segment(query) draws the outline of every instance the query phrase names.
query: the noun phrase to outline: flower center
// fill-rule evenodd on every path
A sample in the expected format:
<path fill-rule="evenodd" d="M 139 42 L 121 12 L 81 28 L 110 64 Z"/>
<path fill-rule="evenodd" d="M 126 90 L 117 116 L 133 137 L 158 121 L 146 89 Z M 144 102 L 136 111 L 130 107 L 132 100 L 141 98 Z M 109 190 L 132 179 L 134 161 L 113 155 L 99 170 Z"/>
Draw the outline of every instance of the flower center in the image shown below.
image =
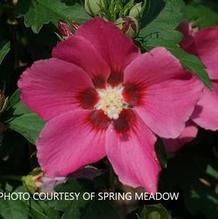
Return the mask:
<path fill-rule="evenodd" d="M 119 117 L 120 112 L 125 108 L 128 108 L 128 104 L 124 101 L 122 93 L 123 91 L 123 86 L 119 85 L 120 86 L 113 87 L 109 86 L 105 89 L 98 89 L 97 91 L 99 96 L 99 100 L 95 107 L 99 110 L 101 109 L 110 119 L 118 119 Z"/>

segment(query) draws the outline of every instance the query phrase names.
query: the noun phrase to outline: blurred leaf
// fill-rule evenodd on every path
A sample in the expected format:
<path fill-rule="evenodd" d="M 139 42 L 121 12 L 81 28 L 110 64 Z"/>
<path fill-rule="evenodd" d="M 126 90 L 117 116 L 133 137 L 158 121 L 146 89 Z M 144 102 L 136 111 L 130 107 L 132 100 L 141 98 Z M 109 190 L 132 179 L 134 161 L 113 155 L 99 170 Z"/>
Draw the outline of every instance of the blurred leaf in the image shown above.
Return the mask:
<path fill-rule="evenodd" d="M 49 218 L 55 219 L 59 219 L 59 212 L 56 210 L 50 207 L 45 201 L 41 201 L 31 200 L 29 205 L 30 209 L 30 214 L 33 219 L 51 219 Z"/>
<path fill-rule="evenodd" d="M 213 177 L 218 180 L 218 171 L 212 167 L 212 166 L 208 164 L 206 171 L 207 174 Z"/>
<path fill-rule="evenodd" d="M 85 21 L 90 18 L 89 17 L 86 13 L 82 6 L 78 4 L 75 4 L 71 6 L 67 6 L 64 2 L 63 4 L 60 0 L 32 0 L 31 5 L 28 10 L 24 16 L 24 22 L 26 27 L 31 27 L 34 33 L 38 33 L 44 24 L 47 24 L 51 22 L 56 25 L 59 20 L 64 20 L 70 22 L 74 21 L 80 23 Z"/>
<path fill-rule="evenodd" d="M 210 26 L 217 25 L 218 23 L 218 13 L 214 9 L 218 10 L 218 2 L 210 1 L 212 0 L 208 0 L 206 1 L 203 0 L 199 1 L 193 1 L 192 4 L 187 5 L 184 9 L 184 14 L 185 16 L 189 21 L 202 28 Z"/>
<path fill-rule="evenodd" d="M 18 103 L 20 99 L 20 91 L 18 88 L 11 96 L 9 100 L 9 107 L 14 105 Z"/>
<path fill-rule="evenodd" d="M 153 205 L 145 205 L 141 213 L 141 219 L 171 219 L 171 217 L 167 210 L 160 204 L 157 204 Z"/>
<path fill-rule="evenodd" d="M 88 206 L 87 205 L 85 209 L 83 209 L 83 214 L 82 219 L 88 219 L 86 218 L 93 219 L 119 219 L 119 217 L 117 213 L 109 201 L 99 201 L 95 200 L 97 201 L 91 201 Z"/>
<path fill-rule="evenodd" d="M 181 63 L 185 68 L 189 70 L 193 73 L 197 75 L 202 82 L 208 87 L 211 88 L 212 86 L 211 82 L 207 73 L 204 65 L 198 57 L 194 55 L 188 53 L 173 43 L 167 40 L 160 40 L 158 39 L 154 40 L 153 38 L 153 40 L 145 42 L 145 47 L 149 49 L 160 46 L 162 46 L 166 48 L 174 55 L 179 59 Z"/>
<path fill-rule="evenodd" d="M 53 207 L 58 210 L 63 211 L 65 212 L 66 210 L 65 216 L 63 216 L 63 218 L 67 218 L 67 216 L 69 213 L 68 211 L 74 210 L 74 214 L 78 214 L 79 208 L 81 206 L 83 206 L 83 200 L 77 200 L 79 201 L 71 200 L 54 200 L 50 202 L 49 201 L 49 205 Z M 72 179 L 69 179 L 66 183 L 58 185 L 55 187 L 55 191 L 58 192 L 83 192 L 84 190 L 83 186 L 79 184 L 76 180 Z M 75 209 L 78 208 L 77 210 Z M 72 214 L 71 212 L 70 214 Z"/>
<path fill-rule="evenodd" d="M 31 112 L 25 105 L 20 102 L 19 101 L 18 103 L 20 94 L 18 90 L 9 98 L 9 105 L 6 114 L 6 118 L 8 118 L 4 121 L 7 126 L 11 129 L 21 134 L 22 135 L 29 141 L 34 145 L 36 141 L 40 132 L 44 125 L 44 121 L 37 116 L 36 114 Z"/>
<path fill-rule="evenodd" d="M 32 199 L 32 198 L 27 202 L 28 204 L 28 211 L 29 217 L 30 215 L 32 219 L 51 219 L 49 218 L 55 219 L 59 219 L 58 214 L 58 212 L 53 209 L 50 208 L 45 201 L 38 201 Z M 20 186 L 16 188 L 15 192 L 20 192 L 25 193 L 23 192 L 28 192 L 26 188 L 24 186 Z"/>
<path fill-rule="evenodd" d="M 28 208 L 26 204 L 22 201 L 18 200 L 6 200 L 0 199 L 0 215 L 3 216 L 4 219 L 16 219 L 20 218 L 24 219 L 28 219 Z"/>
<path fill-rule="evenodd" d="M 164 8 L 160 12 L 157 17 L 152 20 L 151 22 L 141 29 L 139 33 L 139 37 L 144 38 L 148 38 L 148 39 L 152 38 L 167 39 L 176 43 L 180 40 L 181 40 L 181 34 L 176 31 L 175 30 L 179 24 L 180 24 L 183 19 L 183 15 L 182 12 L 181 12 L 184 6 L 184 2 L 181 0 L 166 0 Z M 157 4 L 156 2 L 157 6 L 158 8 L 158 2 Z"/>
<path fill-rule="evenodd" d="M 80 195 L 78 200 L 59 200 L 51 201 L 50 203 L 51 207 L 52 205 L 55 209 L 63 211 L 64 213 L 61 219 L 73 219 L 71 218 L 77 219 L 81 219 L 83 210 L 82 209 L 90 202 L 85 200 L 82 197 L 82 195 Z M 82 194 L 85 190 L 85 188 L 75 180 L 71 178 L 66 183 L 56 186 L 55 189 L 58 192 L 76 192 Z"/>
<path fill-rule="evenodd" d="M 80 197 L 79 200 L 75 200 L 70 202 L 68 206 L 68 208 L 66 208 L 63 215 L 61 219 L 82 219 L 82 216 L 85 211 L 87 206 L 86 205 L 91 201 L 86 201 Z M 86 218 L 90 218 L 90 219 L 92 218 L 88 217 Z M 96 217 L 95 219 L 97 219 Z M 93 212 L 93 209 L 92 210 Z"/>
<path fill-rule="evenodd" d="M 10 50 L 10 42 L 8 42 L 4 43 L 1 47 L 0 45 L 0 64 L 1 64 L 3 60 Z"/>
<path fill-rule="evenodd" d="M 1 198 L 0 201 L 0 215 L 5 219 L 18 219 L 18 218 L 26 219 L 30 218 L 28 216 L 28 206 L 26 201 L 18 200 L 5 200 Z M 12 192 L 12 187 L 9 185 L 6 186 L 8 187 L 7 189 L 8 191 L 6 192 Z M 16 190 L 15 191 L 16 193 Z"/>
<path fill-rule="evenodd" d="M 210 188 L 206 186 L 200 185 L 196 185 L 195 188 L 188 193 L 186 194 L 185 199 L 186 206 L 193 215 L 203 214 L 204 215 L 206 219 L 217 219 L 218 217 L 218 195 Z"/>

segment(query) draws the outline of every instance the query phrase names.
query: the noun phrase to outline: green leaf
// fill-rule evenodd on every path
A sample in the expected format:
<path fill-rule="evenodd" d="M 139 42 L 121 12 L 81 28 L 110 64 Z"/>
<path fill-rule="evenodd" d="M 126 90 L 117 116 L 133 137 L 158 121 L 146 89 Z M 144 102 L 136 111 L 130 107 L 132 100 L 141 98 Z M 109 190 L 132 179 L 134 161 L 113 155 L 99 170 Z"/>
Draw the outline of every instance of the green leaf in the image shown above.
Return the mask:
<path fill-rule="evenodd" d="M 180 0 L 167 0 L 164 7 L 157 16 L 156 18 L 155 18 L 148 24 L 140 30 L 139 37 L 142 38 L 158 38 L 167 39 L 171 41 L 178 42 L 181 38 L 181 34 L 176 31 L 175 30 L 179 24 L 183 19 L 183 15 L 182 12 L 181 12 L 184 6 L 184 2 Z"/>
<path fill-rule="evenodd" d="M 1 215 L 6 219 L 10 218 L 11 219 L 18 219 L 16 218 L 28 219 L 28 209 L 25 204 L 21 201 L 17 200 L 16 201 L 10 200 L 0 200 L 0 215 Z"/>
<path fill-rule="evenodd" d="M 119 219 L 119 217 L 117 213 L 109 201 L 96 201 L 98 200 L 90 202 L 88 206 L 83 210 L 83 214 L 82 219 L 88 219 L 86 218 L 93 219 L 103 219 L 101 218 L 108 219 Z M 96 210 L 93 210 L 94 209 Z"/>
<path fill-rule="evenodd" d="M 184 9 L 184 14 L 187 19 L 188 20 L 201 28 L 204 28 L 209 26 L 218 25 L 218 16 L 217 12 L 213 10 L 215 8 L 210 8 L 205 5 L 202 5 L 202 2 L 198 3 L 194 3 L 187 5 Z M 218 7 L 218 5 L 216 2 L 216 6 Z"/>
<path fill-rule="evenodd" d="M 32 218 L 35 219 L 51 219 L 49 218 L 55 219 L 59 219 L 59 212 L 57 210 L 53 209 L 49 206 L 47 202 L 43 201 L 38 201 L 31 199 L 29 205 L 31 211 L 30 212 Z"/>
<path fill-rule="evenodd" d="M 217 219 L 218 217 L 218 207 L 217 209 L 218 203 L 218 195 L 209 187 L 202 185 L 195 185 L 194 189 L 189 192 L 188 191 L 185 195 L 185 203 L 188 210 L 194 215 L 198 215 L 203 214 L 205 219 Z"/>
<path fill-rule="evenodd" d="M 15 117 L 10 121 L 8 123 L 9 128 L 19 133 L 24 136 L 27 140 L 33 144 L 35 144 L 40 132 L 44 125 L 44 122 L 34 113 L 28 113 L 21 115 L 22 116 Z"/>
<path fill-rule="evenodd" d="M 210 165 L 208 164 L 206 171 L 207 174 L 213 177 L 218 180 L 218 170 L 214 168 Z"/>
<path fill-rule="evenodd" d="M 209 88 L 212 88 L 212 85 L 208 75 L 205 69 L 205 67 L 204 65 L 198 57 L 190 54 L 185 51 L 182 49 L 178 47 L 171 47 L 173 48 L 168 48 L 181 62 L 184 67 L 197 75 L 202 82 Z"/>
<path fill-rule="evenodd" d="M 141 219 L 158 219 L 156 218 L 161 219 L 171 219 L 171 217 L 167 210 L 160 204 L 156 204 L 154 205 L 145 205 L 141 213 Z"/>
<path fill-rule="evenodd" d="M 24 202 L 20 200 L 8 200 L 0 199 L 0 215 L 5 219 L 16 219 L 20 218 L 24 219 L 28 219 L 28 208 L 25 202 Z"/>
<path fill-rule="evenodd" d="M 44 121 L 38 117 L 35 113 L 33 113 L 23 104 L 19 101 L 20 93 L 18 90 L 9 98 L 9 104 L 7 108 L 5 121 L 4 122 L 9 128 L 19 133 L 24 136 L 27 140 L 34 144 L 35 144 L 36 141 L 40 132 L 44 125 Z"/>
<path fill-rule="evenodd" d="M 7 42 L 3 44 L 4 45 L 0 47 L 0 64 L 1 64 L 3 60 L 10 50 L 10 42 Z"/>
<path fill-rule="evenodd" d="M 82 214 L 83 210 L 82 210 L 89 202 L 89 200 L 87 201 L 82 198 L 82 194 L 85 190 L 85 187 L 78 183 L 75 179 L 71 178 L 66 183 L 59 185 L 56 186 L 55 189 L 58 192 L 76 192 L 81 194 L 78 200 L 55 200 L 50 202 L 50 206 L 54 207 L 56 209 L 64 212 L 62 219 L 70 219 L 72 218 L 77 219 L 81 219 Z"/>
<path fill-rule="evenodd" d="M 89 17 L 86 13 L 82 6 L 78 4 L 75 4 L 71 6 L 68 6 L 60 1 L 61 0 L 32 0 L 31 5 L 28 10 L 24 16 L 24 22 L 26 27 L 31 27 L 34 33 L 38 33 L 44 24 L 52 23 L 56 25 L 59 20 L 64 20 L 70 22 L 75 21 L 79 23 L 86 21 Z"/>
<path fill-rule="evenodd" d="M 185 51 L 181 48 L 169 41 L 165 40 L 156 39 L 152 39 L 145 42 L 145 47 L 149 49 L 159 46 L 162 46 L 166 48 L 174 55 L 179 59 L 181 63 L 185 68 L 189 70 L 193 73 L 197 75 L 200 80 L 209 88 L 213 87 L 212 86 L 212 85 L 207 72 L 206 72 L 204 64 L 201 61 L 197 56 L 190 54 Z"/>

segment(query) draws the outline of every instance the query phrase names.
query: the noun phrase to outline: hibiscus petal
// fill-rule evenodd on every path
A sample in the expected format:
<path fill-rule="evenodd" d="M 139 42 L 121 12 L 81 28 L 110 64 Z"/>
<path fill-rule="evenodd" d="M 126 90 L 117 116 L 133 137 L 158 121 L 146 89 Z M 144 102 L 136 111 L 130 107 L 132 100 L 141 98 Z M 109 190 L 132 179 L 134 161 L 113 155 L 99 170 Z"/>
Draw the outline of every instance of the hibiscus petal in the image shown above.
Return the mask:
<path fill-rule="evenodd" d="M 218 54 L 218 27 L 211 27 L 200 31 L 196 33 L 194 38 L 197 50 L 198 55 L 206 67 L 206 69 L 211 79 L 218 79 L 218 58 L 217 60 Z"/>
<path fill-rule="evenodd" d="M 75 64 L 78 65 L 83 68 L 85 72 L 87 72 L 92 79 L 94 83 L 97 87 L 103 87 L 106 81 L 109 76 L 110 72 L 109 66 L 107 64 L 92 44 L 87 40 L 83 37 L 79 36 L 73 36 L 68 38 L 68 39 L 58 43 L 56 47 L 53 49 L 52 53 L 53 57 L 59 58 L 64 60 Z"/>
<path fill-rule="evenodd" d="M 85 72 L 80 68 L 73 64 L 68 63 L 64 61 L 54 58 L 51 59 L 40 61 L 35 62 L 31 67 L 24 72 L 18 82 L 18 86 L 21 90 L 21 100 L 33 111 L 38 113 L 43 119 L 47 120 L 52 118 L 64 112 L 73 110 L 75 107 L 79 107 L 80 102 L 77 97 L 80 91 L 83 92 L 94 88 L 93 84 L 91 80 Z M 96 95 L 92 95 L 93 99 Z"/>
<path fill-rule="evenodd" d="M 77 36 L 82 36 L 91 42 L 93 45 L 99 52 L 111 68 L 113 72 L 119 73 L 122 72 L 126 65 L 132 61 L 139 53 L 138 49 L 131 39 L 124 35 L 113 23 L 107 22 L 100 18 L 96 18 L 80 26 L 80 28 L 76 31 Z"/>
<path fill-rule="evenodd" d="M 129 131 L 122 132 L 118 132 L 114 126 L 110 126 L 106 133 L 106 152 L 107 156 L 119 178 L 120 181 L 125 184 L 134 187 L 141 187 L 145 188 L 149 192 L 157 192 L 158 176 L 160 170 L 160 166 L 157 159 L 155 152 L 154 146 L 156 138 L 140 118 L 140 117 L 135 114 L 134 119 L 132 126 Z"/>
<path fill-rule="evenodd" d="M 173 80 L 164 82 L 151 86 L 146 89 L 146 93 L 143 99 L 143 105 L 136 107 L 136 110 L 142 118 L 145 123 L 158 135 L 165 138 L 175 138 L 179 136 L 185 126 L 185 122 L 189 120 L 190 117 L 199 98 L 202 89 L 202 85 L 197 79 L 193 78 L 192 80 Z"/>
<path fill-rule="evenodd" d="M 178 60 L 168 51 L 164 48 L 159 47 L 161 48 L 156 48 L 147 53 L 144 54 L 139 56 L 126 67 L 124 74 L 124 84 L 131 84 L 138 83 L 145 85 L 146 87 L 155 84 L 162 82 L 166 80 L 177 78 L 176 79 L 186 76 L 186 74 Z"/>
<path fill-rule="evenodd" d="M 215 131 L 216 130 L 218 130 L 218 86 L 218 82 L 213 82 L 212 85 L 213 85 L 213 89 L 211 90 L 205 87 L 203 91 L 202 95 L 198 103 L 192 116 L 192 120 L 196 123 L 203 128 Z"/>
<path fill-rule="evenodd" d="M 83 111 L 75 111 L 66 113 L 54 118 L 48 122 L 42 131 L 38 140 L 37 145 L 37 155 L 39 163 L 43 169 L 49 177 L 65 176 L 69 174 L 83 166 L 97 161 L 101 159 L 105 156 L 105 131 L 107 129 L 99 126 L 97 129 L 90 119 L 90 111 L 85 110 Z"/>
<path fill-rule="evenodd" d="M 138 90 L 137 92 L 131 92 L 127 96 L 124 89 L 124 97 L 128 96 L 127 101 L 130 100 L 130 103 L 136 103 L 135 108 L 136 110 L 148 127 L 158 135 L 167 138 L 177 138 L 185 126 L 185 122 L 189 119 L 194 109 L 195 105 L 198 100 L 203 87 L 202 83 L 190 74 L 184 71 L 177 60 L 163 48 L 157 48 L 146 54 L 139 57 L 135 60 L 126 68 L 124 82 L 127 85 L 137 86 Z"/>
<path fill-rule="evenodd" d="M 170 153 L 174 153 L 181 149 L 183 145 L 190 142 L 197 136 L 198 130 L 197 126 L 192 122 L 190 121 L 188 121 L 186 126 L 183 130 L 179 137 L 175 139 L 163 139 L 164 144 L 165 146 L 166 152 Z"/>

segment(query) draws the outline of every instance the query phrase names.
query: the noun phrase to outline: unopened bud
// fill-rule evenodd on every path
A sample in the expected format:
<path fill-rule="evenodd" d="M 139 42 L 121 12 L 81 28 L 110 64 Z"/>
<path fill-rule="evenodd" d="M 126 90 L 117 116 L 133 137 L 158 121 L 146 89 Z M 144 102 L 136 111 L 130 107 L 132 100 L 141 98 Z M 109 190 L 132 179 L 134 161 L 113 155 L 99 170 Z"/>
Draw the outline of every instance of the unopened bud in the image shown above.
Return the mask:
<path fill-rule="evenodd" d="M 40 169 L 41 168 L 35 168 L 29 175 L 25 176 L 22 177 L 22 181 L 25 187 L 32 193 L 37 192 L 35 191 L 42 192 L 50 192 L 50 193 L 54 192 L 54 187 L 57 185 L 65 182 L 67 178 L 65 177 L 60 177 L 50 178 L 45 175 Z"/>
<path fill-rule="evenodd" d="M 142 9 L 142 2 L 136 4 L 130 9 L 129 16 L 132 17 L 136 18 L 136 19 L 140 17 Z"/>
<path fill-rule="evenodd" d="M 67 38 L 71 36 L 73 36 L 73 34 L 70 29 L 69 25 L 65 22 L 61 21 L 59 21 L 58 24 L 58 28 L 60 33 L 62 37 Z"/>
<path fill-rule="evenodd" d="M 115 25 L 124 33 L 130 37 L 135 37 L 137 34 L 139 29 L 138 25 L 138 21 L 134 18 L 129 16 L 125 16 L 125 17 L 120 18 L 115 21 Z"/>
<path fill-rule="evenodd" d="M 105 4 L 104 0 L 85 0 L 85 9 L 89 15 L 94 16 L 96 16 L 100 14 L 102 8 L 105 8 Z"/>
<path fill-rule="evenodd" d="M 26 176 L 23 176 L 22 179 L 23 184 L 27 189 L 28 190 L 32 193 L 36 192 L 41 185 L 42 185 L 41 180 L 42 175 L 43 177 L 43 173 L 39 168 L 35 168 L 31 173 L 30 171 L 30 174 Z"/>

